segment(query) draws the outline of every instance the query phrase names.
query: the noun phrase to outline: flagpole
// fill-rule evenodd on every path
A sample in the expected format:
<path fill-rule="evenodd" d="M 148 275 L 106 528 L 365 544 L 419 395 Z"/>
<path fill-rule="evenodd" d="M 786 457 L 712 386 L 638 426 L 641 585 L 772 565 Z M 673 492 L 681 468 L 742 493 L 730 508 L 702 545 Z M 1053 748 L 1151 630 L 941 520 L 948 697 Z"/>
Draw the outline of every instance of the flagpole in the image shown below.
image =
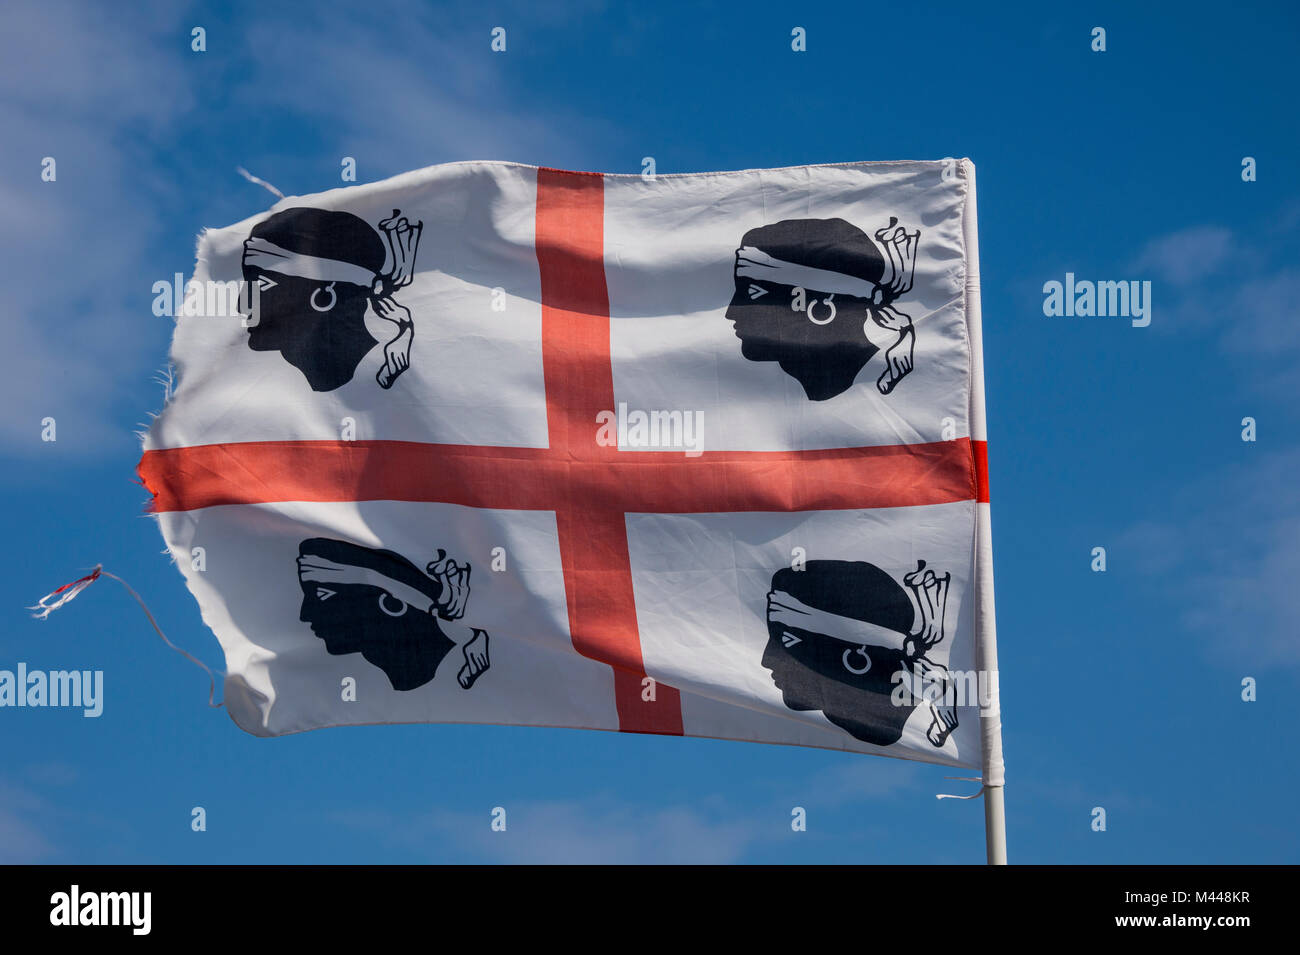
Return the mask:
<path fill-rule="evenodd" d="M 980 689 L 981 759 L 986 832 L 986 856 L 989 865 L 1003 865 L 1007 863 L 1003 764 L 993 579 L 991 518 L 987 495 L 987 445 L 975 177 L 975 167 L 969 159 L 962 159 L 961 166 L 966 185 L 963 230 L 966 258 L 965 300 L 972 372 L 969 427 L 977 470 L 977 484 L 980 490 L 975 506 L 975 608 L 977 685 Z"/>
<path fill-rule="evenodd" d="M 985 787 L 984 795 L 986 834 L 986 856 L 988 865 L 1007 865 L 1005 822 L 1005 810 L 1003 794 L 1003 786 Z"/>

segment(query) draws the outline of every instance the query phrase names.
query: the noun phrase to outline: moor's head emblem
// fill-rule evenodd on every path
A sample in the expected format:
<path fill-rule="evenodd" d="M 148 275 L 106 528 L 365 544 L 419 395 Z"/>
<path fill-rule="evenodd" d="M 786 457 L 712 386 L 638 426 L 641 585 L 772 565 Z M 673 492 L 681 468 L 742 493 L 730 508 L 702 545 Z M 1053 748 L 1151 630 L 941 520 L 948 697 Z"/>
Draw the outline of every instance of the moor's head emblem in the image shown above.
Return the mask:
<path fill-rule="evenodd" d="M 255 226 L 244 244 L 243 269 L 245 283 L 257 289 L 257 311 L 247 308 L 250 348 L 256 351 L 279 351 L 284 359 L 301 371 L 314 391 L 332 391 L 351 380 L 361 360 L 377 343 L 364 323 L 367 309 L 392 326 L 392 336 L 384 344 L 384 362 L 377 375 L 378 386 L 388 389 L 409 365 L 414 330 L 410 311 L 393 299 L 393 294 L 412 280 L 422 223 L 411 223 L 396 210 L 375 229 L 352 213 L 295 207 L 278 213 Z"/>
<path fill-rule="evenodd" d="M 459 624 L 469 598 L 470 565 L 448 558 L 441 549 L 423 572 L 401 554 L 325 538 L 313 538 L 301 542 L 297 562 L 302 598 L 300 617 L 333 655 L 360 653 L 366 661 L 384 671 L 395 690 L 411 690 L 432 681 L 445 656 L 458 646 L 462 650 L 457 680 L 467 690 L 489 668 L 487 631 Z"/>
<path fill-rule="evenodd" d="M 945 640 L 945 620 L 950 574 L 937 575 L 922 562 L 900 582 L 871 563 L 813 559 L 800 570 L 785 567 L 774 574 L 768 599 L 767 618 L 769 638 L 762 660 L 789 709 L 822 711 L 828 720 L 864 742 L 886 746 L 898 741 L 909 718 L 919 706 L 928 709 L 930 719 L 926 735 L 932 746 L 942 747 L 957 724 L 956 707 L 934 703 L 935 690 L 947 691 L 949 671 L 930 657 Z M 901 682 L 910 689 L 902 706 L 896 689 Z"/>
<path fill-rule="evenodd" d="M 894 334 L 894 339 L 886 351 L 886 366 L 876 383 L 881 394 L 889 394 L 912 369 L 915 336 L 911 318 L 894 307 L 897 300 L 911 290 L 920 231 L 909 232 L 893 218 L 872 237 L 843 218 L 786 220 L 747 231 L 736 254 L 734 271 L 735 293 L 725 315 L 734 325 L 743 356 L 753 361 L 773 361 L 802 385 L 808 399 L 826 400 L 847 391 L 863 367 L 879 350 L 864 331 L 869 323 Z"/>

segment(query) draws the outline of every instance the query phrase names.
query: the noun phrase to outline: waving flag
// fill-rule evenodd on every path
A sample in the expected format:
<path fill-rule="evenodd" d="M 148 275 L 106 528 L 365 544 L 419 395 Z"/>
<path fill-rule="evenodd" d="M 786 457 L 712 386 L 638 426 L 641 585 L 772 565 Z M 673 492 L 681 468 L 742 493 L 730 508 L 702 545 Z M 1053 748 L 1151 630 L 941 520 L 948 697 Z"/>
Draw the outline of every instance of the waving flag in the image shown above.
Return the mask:
<path fill-rule="evenodd" d="M 226 655 L 226 705 L 240 728 L 263 737 L 344 724 L 459 722 L 591 728 L 799 744 L 983 768 L 985 785 L 1001 785 L 983 424 L 973 166 L 953 161 L 849 164 L 658 177 L 594 175 L 493 162 L 436 166 L 373 184 L 284 199 L 263 215 L 203 234 L 171 352 L 180 382 L 148 434 L 140 471 L 170 550 Z"/>

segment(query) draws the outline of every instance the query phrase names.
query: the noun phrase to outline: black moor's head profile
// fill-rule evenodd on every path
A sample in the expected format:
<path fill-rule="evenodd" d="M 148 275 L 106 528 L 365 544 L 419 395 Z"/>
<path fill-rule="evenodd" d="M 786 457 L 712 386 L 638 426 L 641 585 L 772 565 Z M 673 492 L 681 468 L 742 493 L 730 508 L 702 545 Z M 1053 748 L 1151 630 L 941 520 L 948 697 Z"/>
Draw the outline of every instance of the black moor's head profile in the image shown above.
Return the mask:
<path fill-rule="evenodd" d="M 767 610 L 768 640 L 762 660 L 788 708 L 799 711 L 820 710 L 827 719 L 860 740 L 882 746 L 897 742 L 918 702 L 899 705 L 893 694 L 901 679 L 911 679 L 918 667 L 937 674 L 940 670 L 925 657 L 926 651 L 942 640 L 942 607 L 922 615 L 938 617 L 938 629 L 919 617 L 907 590 L 878 566 L 860 561 L 812 560 L 801 569 L 783 568 L 773 575 Z M 917 573 L 906 576 L 905 584 L 920 593 L 926 608 L 936 607 L 935 598 L 946 599 L 947 578 L 939 578 L 922 564 Z M 931 742 L 940 746 L 956 723 L 945 715 L 936 719 Z"/>
<path fill-rule="evenodd" d="M 421 572 L 406 558 L 391 551 L 371 549 L 343 541 L 315 537 L 300 543 L 298 565 L 302 599 L 300 617 L 333 655 L 357 653 L 386 673 L 394 689 L 407 690 L 431 681 L 440 662 L 455 645 L 441 630 L 435 612 L 444 592 L 441 582 Z"/>
<path fill-rule="evenodd" d="M 396 334 L 385 346 L 385 362 L 377 379 L 386 389 L 407 366 L 412 335 L 409 311 L 392 301 L 392 293 L 411 281 L 421 224 L 413 225 L 397 213 L 379 224 L 383 235 L 361 218 L 347 212 L 294 207 L 277 213 L 254 227 L 244 245 L 243 278 L 256 297 L 246 296 L 244 310 L 249 328 L 249 347 L 256 351 L 277 351 L 304 375 L 313 391 L 331 391 L 350 381 L 363 357 L 378 343 L 366 326 L 367 309 L 372 308 L 378 317 L 394 324 Z"/>
<path fill-rule="evenodd" d="M 874 238 L 842 218 L 784 220 L 747 231 L 736 251 L 733 298 L 726 312 L 740 341 L 742 355 L 752 361 L 776 361 L 785 372 L 800 382 L 808 399 L 823 401 L 845 392 L 878 349 L 863 331 L 867 320 L 898 332 L 901 349 L 890 348 L 891 359 L 877 386 L 887 395 L 911 367 L 911 321 L 891 308 L 892 302 L 910 288 L 918 232 L 909 234 L 893 221 Z"/>

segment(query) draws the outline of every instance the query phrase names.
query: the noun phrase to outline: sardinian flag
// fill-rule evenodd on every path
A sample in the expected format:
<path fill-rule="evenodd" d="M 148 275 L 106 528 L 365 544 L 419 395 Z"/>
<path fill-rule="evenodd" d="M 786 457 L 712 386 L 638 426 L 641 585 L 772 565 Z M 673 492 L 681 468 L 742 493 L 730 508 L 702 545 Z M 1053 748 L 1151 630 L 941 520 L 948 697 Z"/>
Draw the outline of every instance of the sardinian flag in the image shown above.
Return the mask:
<path fill-rule="evenodd" d="M 179 384 L 148 434 L 140 472 L 169 548 L 226 656 L 225 702 L 239 727 L 262 737 L 349 724 L 457 722 L 619 730 L 814 746 L 983 768 L 986 784 L 1001 785 L 984 431 L 973 166 L 952 161 L 849 164 L 643 178 L 477 162 L 431 167 L 381 182 L 284 200 L 258 216 L 200 237 L 195 287 L 239 287 L 238 310 L 178 316 L 172 353 Z"/>

